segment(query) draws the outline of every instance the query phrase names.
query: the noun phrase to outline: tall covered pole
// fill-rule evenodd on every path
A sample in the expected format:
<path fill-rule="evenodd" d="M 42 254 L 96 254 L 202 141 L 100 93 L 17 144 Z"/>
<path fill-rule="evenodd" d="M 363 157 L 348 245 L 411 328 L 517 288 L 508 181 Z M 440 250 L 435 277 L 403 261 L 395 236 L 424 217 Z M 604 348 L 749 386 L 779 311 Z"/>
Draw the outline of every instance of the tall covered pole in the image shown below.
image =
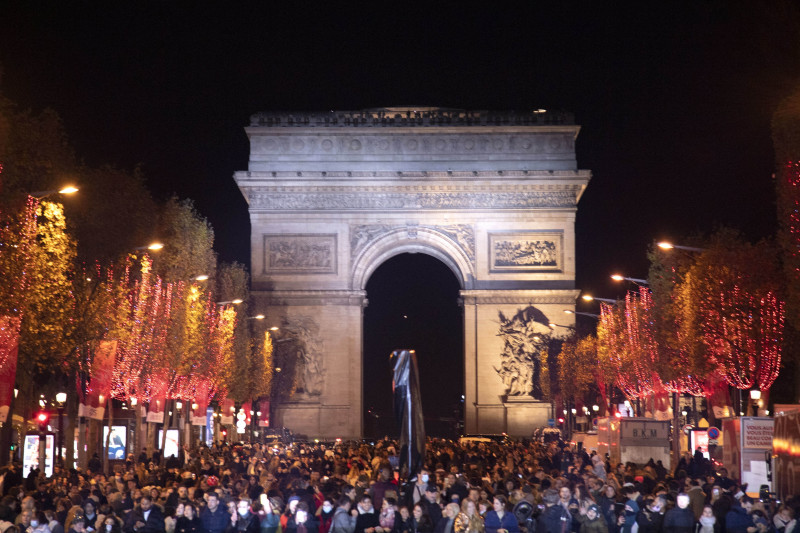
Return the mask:
<path fill-rule="evenodd" d="M 416 357 L 415 350 L 395 350 L 391 355 L 394 365 L 393 381 L 394 409 L 395 420 L 400 430 L 400 476 L 409 481 L 413 480 L 424 464 L 425 454 L 425 433 Z"/>

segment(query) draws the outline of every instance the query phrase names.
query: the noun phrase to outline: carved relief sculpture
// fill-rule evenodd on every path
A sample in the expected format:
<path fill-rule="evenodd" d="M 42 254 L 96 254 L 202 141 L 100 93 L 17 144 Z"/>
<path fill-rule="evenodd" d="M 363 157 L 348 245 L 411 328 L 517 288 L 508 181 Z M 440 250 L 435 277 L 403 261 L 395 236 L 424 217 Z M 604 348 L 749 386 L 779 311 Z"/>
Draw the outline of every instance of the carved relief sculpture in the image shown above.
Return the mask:
<path fill-rule="evenodd" d="M 336 273 L 336 234 L 305 234 L 301 235 L 293 234 L 284 234 L 282 235 L 264 235 L 264 273 L 290 273 L 294 274 L 311 273 Z"/>
<path fill-rule="evenodd" d="M 433 231 L 438 233 L 452 241 L 454 245 L 461 249 L 469 260 L 474 263 L 475 255 L 475 243 L 474 228 L 468 224 L 455 224 L 444 226 L 429 225 L 399 226 L 393 226 L 382 224 L 375 224 L 371 225 L 353 225 L 350 229 L 351 258 L 357 256 L 367 244 L 392 231 L 403 229 L 410 238 L 416 238 L 416 233 L 422 229 Z"/>
<path fill-rule="evenodd" d="M 319 337 L 319 326 L 312 317 L 303 316 L 294 318 L 290 321 L 284 321 L 280 329 L 281 335 L 276 343 L 284 350 L 290 350 L 296 359 L 295 363 L 296 389 L 298 393 L 303 393 L 309 396 L 319 396 L 322 392 L 325 374 L 322 343 Z"/>
<path fill-rule="evenodd" d="M 510 271 L 561 271 L 563 262 L 563 234 L 559 232 L 544 232 L 540 233 L 520 234 L 490 234 L 490 270 L 495 272 Z"/>
<path fill-rule="evenodd" d="M 503 383 L 507 395 L 516 397 L 527 396 L 537 399 L 542 399 L 540 354 L 545 349 L 550 330 L 548 326 L 549 321 L 542 312 L 533 306 L 519 310 L 514 316 L 507 318 L 500 310 L 499 314 L 500 326 L 498 335 L 503 339 L 503 350 L 501 354 L 501 366 L 495 368 Z"/>

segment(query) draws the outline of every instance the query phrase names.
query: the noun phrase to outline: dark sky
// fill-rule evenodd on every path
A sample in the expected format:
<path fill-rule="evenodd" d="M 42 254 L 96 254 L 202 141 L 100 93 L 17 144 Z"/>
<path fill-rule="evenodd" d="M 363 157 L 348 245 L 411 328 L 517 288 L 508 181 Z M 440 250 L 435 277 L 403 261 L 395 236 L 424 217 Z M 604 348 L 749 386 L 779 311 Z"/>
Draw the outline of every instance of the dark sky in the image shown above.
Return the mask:
<path fill-rule="evenodd" d="M 248 146 L 243 128 L 256 111 L 353 109 L 410 104 L 476 109 L 561 109 L 573 112 L 582 128 L 577 145 L 579 167 L 593 171 L 593 179 L 579 205 L 577 223 L 578 286 L 600 296 L 614 296 L 622 290 L 607 279 L 614 269 L 635 277 L 646 276 L 646 248 L 656 239 L 711 231 L 717 223 L 738 227 L 754 239 L 771 233 L 775 228 L 773 162 L 769 125 L 772 110 L 797 82 L 800 64 L 800 17 L 792 2 L 540 2 L 519 10 L 488 1 L 482 7 L 450 2 L 447 10 L 429 2 L 418 9 L 404 3 L 239 2 L 235 8 L 227 2 L 35 2 L 11 0 L 0 3 L 0 91 L 23 107 L 58 110 L 77 152 L 91 165 L 142 166 L 151 189 L 159 196 L 190 197 L 215 228 L 220 258 L 249 263 L 249 227 L 246 206 L 231 177 L 234 171 L 246 169 Z"/>

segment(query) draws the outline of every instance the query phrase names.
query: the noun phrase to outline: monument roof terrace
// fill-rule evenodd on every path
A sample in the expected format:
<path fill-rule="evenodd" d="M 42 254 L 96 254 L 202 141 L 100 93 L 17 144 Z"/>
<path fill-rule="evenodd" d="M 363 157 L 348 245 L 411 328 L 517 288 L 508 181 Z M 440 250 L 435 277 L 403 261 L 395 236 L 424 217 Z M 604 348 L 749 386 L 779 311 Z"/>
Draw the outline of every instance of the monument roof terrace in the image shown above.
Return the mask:
<path fill-rule="evenodd" d="M 387 107 L 354 111 L 304 112 L 262 112 L 252 115 L 250 125 L 258 127 L 365 127 L 369 128 L 394 127 L 509 126 L 575 125 L 574 114 L 562 111 L 549 111 L 542 109 L 527 111 L 503 111 L 469 110 L 433 107 Z"/>

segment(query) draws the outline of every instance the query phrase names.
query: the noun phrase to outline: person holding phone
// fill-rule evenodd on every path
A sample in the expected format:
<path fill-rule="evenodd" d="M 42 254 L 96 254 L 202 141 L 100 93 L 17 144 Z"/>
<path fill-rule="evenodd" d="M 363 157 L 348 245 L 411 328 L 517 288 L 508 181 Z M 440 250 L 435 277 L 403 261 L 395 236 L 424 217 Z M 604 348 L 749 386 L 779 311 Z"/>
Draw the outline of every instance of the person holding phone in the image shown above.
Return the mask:
<path fill-rule="evenodd" d="M 260 533 L 260 521 L 256 515 L 251 512 L 250 506 L 251 502 L 249 498 L 240 498 L 236 505 L 236 511 L 231 516 L 230 523 L 225 533 Z"/>

